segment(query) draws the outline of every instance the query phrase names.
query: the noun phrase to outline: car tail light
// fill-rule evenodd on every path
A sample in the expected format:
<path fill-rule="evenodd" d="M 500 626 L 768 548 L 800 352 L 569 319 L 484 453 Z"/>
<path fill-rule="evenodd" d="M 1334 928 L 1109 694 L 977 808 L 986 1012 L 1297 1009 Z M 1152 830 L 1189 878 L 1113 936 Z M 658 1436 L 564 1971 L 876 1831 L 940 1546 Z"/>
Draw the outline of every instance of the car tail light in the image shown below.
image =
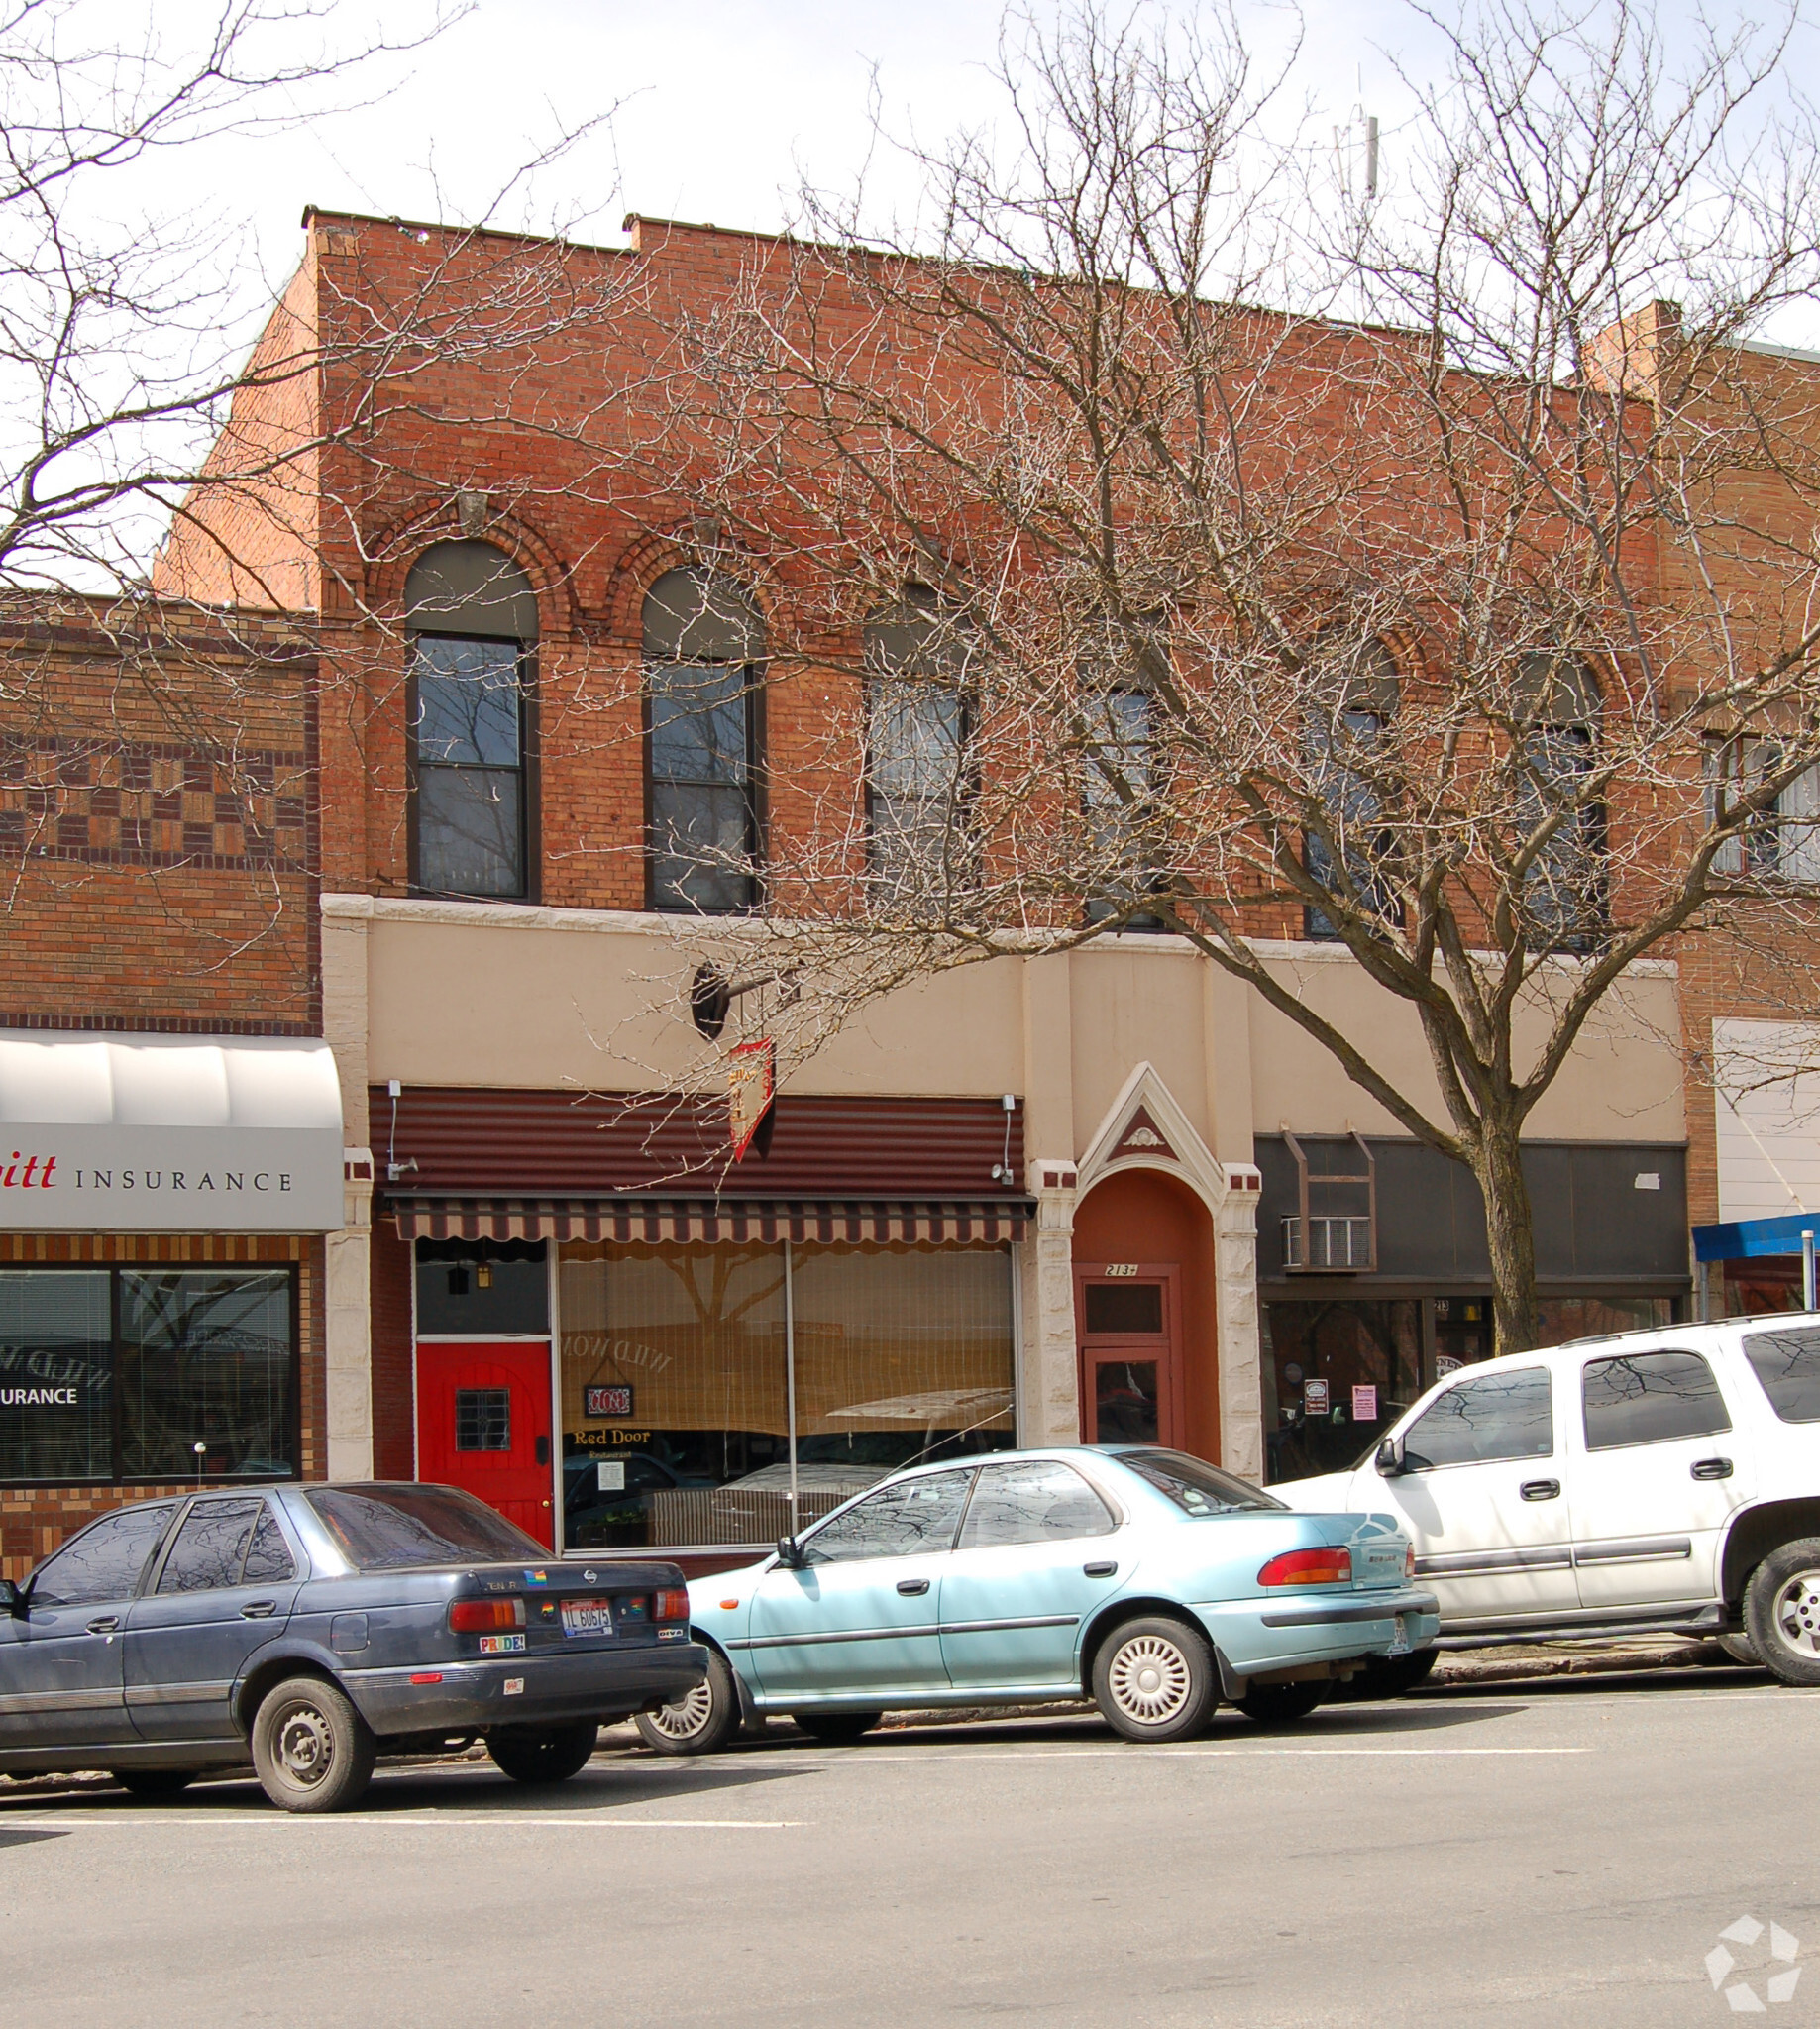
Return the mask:
<path fill-rule="evenodd" d="M 688 1621 L 690 1617 L 690 1603 L 688 1591 L 680 1589 L 659 1590 L 654 1596 L 654 1619 L 658 1621 Z"/>
<path fill-rule="evenodd" d="M 495 1598 L 491 1599 L 463 1599 L 452 1602 L 449 1612 L 449 1626 L 454 1632 L 482 1632 L 523 1626 L 525 1621 L 524 1603 L 521 1598 Z"/>
<path fill-rule="evenodd" d="M 1405 1572 L 1406 1581 L 1413 1581 L 1416 1576 L 1416 1556 L 1413 1544 L 1406 1546 Z"/>
<path fill-rule="evenodd" d="M 1352 1575 L 1350 1549 L 1341 1548 L 1313 1548 L 1284 1552 L 1269 1560 L 1258 1572 L 1257 1584 L 1267 1587 L 1349 1583 Z"/>

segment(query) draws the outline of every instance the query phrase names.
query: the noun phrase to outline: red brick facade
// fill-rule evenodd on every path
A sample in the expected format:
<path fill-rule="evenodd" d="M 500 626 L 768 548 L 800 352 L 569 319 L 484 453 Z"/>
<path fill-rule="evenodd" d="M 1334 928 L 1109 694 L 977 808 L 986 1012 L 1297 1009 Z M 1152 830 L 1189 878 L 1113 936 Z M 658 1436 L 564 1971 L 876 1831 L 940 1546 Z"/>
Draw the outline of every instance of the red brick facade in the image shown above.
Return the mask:
<path fill-rule="evenodd" d="M 0 608 L 0 873 L 6 885 L 6 980 L 0 988 L 0 1028 L 306 1037 L 321 1034 L 314 654 L 292 626 L 272 615 L 49 601 Z M 0 1263 L 294 1264 L 297 1270 L 299 1464 L 305 1478 L 326 1471 L 324 1247 L 320 1237 L 0 1233 Z M 71 1485 L 0 1489 L 0 1573 L 19 1578 L 73 1528 L 122 1502 L 183 1489 L 175 1486 Z"/>

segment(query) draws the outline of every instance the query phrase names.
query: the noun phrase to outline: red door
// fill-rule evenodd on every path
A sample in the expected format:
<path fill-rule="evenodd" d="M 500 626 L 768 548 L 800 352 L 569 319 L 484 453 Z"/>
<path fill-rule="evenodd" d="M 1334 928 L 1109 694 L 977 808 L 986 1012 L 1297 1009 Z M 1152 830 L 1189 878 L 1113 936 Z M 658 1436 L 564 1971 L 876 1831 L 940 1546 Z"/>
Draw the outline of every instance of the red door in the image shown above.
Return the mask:
<path fill-rule="evenodd" d="M 475 1494 L 547 1547 L 554 1547 L 550 1348 L 548 1342 L 453 1343 L 421 1342 L 417 1346 L 418 1473 L 420 1480 L 457 1485 Z"/>
<path fill-rule="evenodd" d="M 1177 1272 L 1172 1266 L 1136 1263 L 1078 1265 L 1076 1273 L 1083 1442 L 1180 1444 L 1182 1425 L 1180 1377 L 1176 1355 Z"/>

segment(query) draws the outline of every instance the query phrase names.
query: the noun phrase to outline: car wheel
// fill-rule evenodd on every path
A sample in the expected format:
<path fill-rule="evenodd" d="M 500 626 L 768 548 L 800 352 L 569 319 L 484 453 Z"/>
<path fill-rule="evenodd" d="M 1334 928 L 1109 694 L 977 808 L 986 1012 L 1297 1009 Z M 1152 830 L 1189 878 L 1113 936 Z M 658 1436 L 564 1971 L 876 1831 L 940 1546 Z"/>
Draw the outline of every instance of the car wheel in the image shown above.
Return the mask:
<path fill-rule="evenodd" d="M 1746 1631 L 1763 1664 L 1783 1682 L 1798 1686 L 1820 1686 L 1820 1537 L 1785 1544 L 1757 1566 L 1746 1588 L 1744 1616 Z"/>
<path fill-rule="evenodd" d="M 883 1716 L 882 1711 L 860 1712 L 798 1712 L 790 1715 L 797 1726 L 821 1744 L 835 1746 L 853 1744 L 879 1725 Z"/>
<path fill-rule="evenodd" d="M 1094 1698 L 1109 1725 L 1127 1740 L 1164 1743 L 1193 1737 L 1204 1729 L 1219 1701 L 1213 1652 L 1205 1639 L 1178 1621 L 1158 1617 L 1133 1620 L 1117 1628 L 1098 1651 L 1092 1672 Z"/>
<path fill-rule="evenodd" d="M 1440 1650 L 1430 1647 L 1404 1655 L 1380 1657 L 1370 1662 L 1351 1678 L 1341 1694 L 1349 1700 L 1375 1701 L 1399 1697 L 1427 1682 L 1440 1658 Z"/>
<path fill-rule="evenodd" d="M 648 1747 L 660 1754 L 675 1756 L 699 1756 L 720 1751 L 740 1724 L 740 1704 L 730 1665 L 717 1651 L 710 1650 L 707 1675 L 702 1683 L 655 1712 L 637 1714 L 636 1727 Z"/>
<path fill-rule="evenodd" d="M 586 1766 L 595 1751 L 599 1724 L 590 1720 L 549 1727 L 502 1728 L 486 1735 L 485 1745 L 490 1758 L 505 1775 L 522 1784 L 552 1784 L 572 1778 Z"/>
<path fill-rule="evenodd" d="M 261 1784 L 271 1801 L 289 1812 L 326 1813 L 351 1806 L 365 1792 L 371 1779 L 376 1752 L 375 1738 L 346 1695 L 334 1684 L 322 1678 L 300 1677 L 279 1682 L 261 1702 L 253 1727 L 252 1742 L 255 1763 Z"/>
<path fill-rule="evenodd" d="M 1297 1682 L 1284 1684 L 1257 1686 L 1236 1701 L 1237 1708 L 1254 1721 L 1267 1726 L 1290 1724 L 1306 1718 L 1320 1705 L 1329 1687 L 1326 1682 Z"/>
<path fill-rule="evenodd" d="M 1763 1659 L 1748 1636 L 1741 1634 L 1728 1634 L 1716 1637 L 1716 1645 L 1730 1660 L 1736 1663 L 1757 1668 L 1763 1667 Z"/>
<path fill-rule="evenodd" d="M 200 1770 L 147 1768 L 110 1771 L 111 1780 L 137 1798 L 147 1801 L 162 1800 L 179 1795 L 196 1780 Z"/>

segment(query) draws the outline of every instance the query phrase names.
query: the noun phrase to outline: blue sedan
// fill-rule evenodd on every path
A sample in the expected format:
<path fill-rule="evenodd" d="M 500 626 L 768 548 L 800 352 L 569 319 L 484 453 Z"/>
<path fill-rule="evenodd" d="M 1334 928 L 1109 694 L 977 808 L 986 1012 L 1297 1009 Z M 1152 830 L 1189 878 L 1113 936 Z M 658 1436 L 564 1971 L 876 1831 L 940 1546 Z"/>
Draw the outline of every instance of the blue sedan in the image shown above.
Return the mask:
<path fill-rule="evenodd" d="M 1412 1585 L 1412 1547 L 1391 1516 L 1294 1513 L 1255 1487 L 1189 1455 L 1152 1447 L 1095 1446 L 1000 1453 L 982 1461 L 911 1468 L 863 1493 L 760 1562 L 691 1584 L 692 1630 L 710 1657 L 704 1684 L 637 1722 L 658 1752 L 700 1755 L 720 1747 L 744 1719 L 781 1711 L 825 1742 L 856 1740 L 891 1709 L 1073 1700 L 1090 1693 L 1113 1729 L 1132 1741 L 1178 1741 L 1201 1731 L 1223 1698 L 1259 1722 L 1286 1722 L 1310 1713 L 1332 1685 L 1380 1658 L 1432 1643 L 1439 1626 L 1436 1596 Z"/>
<path fill-rule="evenodd" d="M 136 1502 L 102 1517 L 65 1543 L 20 1586 L 0 1580 L 0 1773 L 101 1768 L 141 1797 L 173 1796 L 203 1771 L 253 1765 L 272 1802 L 295 1812 L 346 1808 L 364 1791 L 378 1754 L 438 1755 L 482 1740 L 499 1769 L 521 1783 L 553 1783 L 580 1771 L 592 1754 L 599 1725 L 682 1698 L 701 1681 L 707 1657 L 689 1638 L 690 1603 L 674 1564 L 553 1561 L 537 1543 L 466 1492 L 425 1484 L 291 1485 Z"/>

